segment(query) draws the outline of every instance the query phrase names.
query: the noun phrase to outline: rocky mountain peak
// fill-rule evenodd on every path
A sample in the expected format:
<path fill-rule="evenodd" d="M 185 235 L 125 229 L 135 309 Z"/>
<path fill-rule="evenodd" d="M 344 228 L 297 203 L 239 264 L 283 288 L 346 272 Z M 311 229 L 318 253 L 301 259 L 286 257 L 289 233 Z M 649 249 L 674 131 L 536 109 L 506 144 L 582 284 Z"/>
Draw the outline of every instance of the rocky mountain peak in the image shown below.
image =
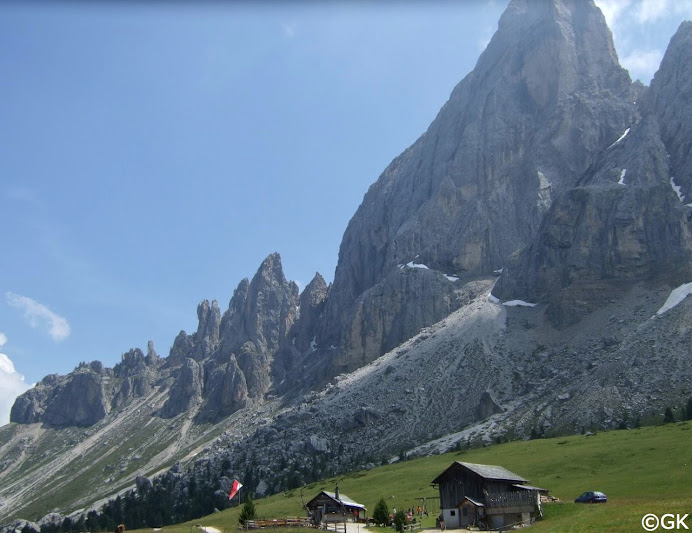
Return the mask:
<path fill-rule="evenodd" d="M 194 346 L 194 351 L 191 357 L 198 361 L 208 358 L 217 349 L 219 342 L 219 331 L 221 319 L 221 315 L 217 300 L 215 300 L 210 304 L 209 300 L 204 300 L 199 304 L 197 309 L 198 323 L 198 328 L 193 340 Z"/>
<path fill-rule="evenodd" d="M 457 308 L 464 300 L 448 282 L 430 272 L 463 282 L 502 269 L 508 257 L 532 240 L 556 196 L 576 184 L 602 151 L 636 120 L 633 89 L 628 73 L 618 63 L 610 32 L 600 11 L 591 0 L 513 0 L 502 17 L 498 29 L 472 71 L 456 87 L 425 134 L 393 161 L 369 190 L 346 230 L 339 252 L 339 259 L 318 339 L 339 349 L 323 355 L 330 360 L 328 374 L 352 369 L 376 357 Z M 418 313 L 406 311 L 413 306 L 427 311 Z M 380 309 L 401 310 L 383 314 Z M 378 332 L 374 337 L 363 333 Z"/>
<path fill-rule="evenodd" d="M 520 65 L 532 98 L 536 104 L 547 104 L 551 98 L 569 94 L 577 88 L 595 85 L 621 91 L 626 72 L 620 67 L 610 31 L 603 15 L 592 0 L 513 0 L 501 18 L 496 33 L 478 62 L 477 68 L 504 63 L 503 58 L 514 56 L 523 58 L 519 63 L 510 60 L 509 64 Z M 534 54 L 528 58 L 527 52 Z"/>
<path fill-rule="evenodd" d="M 642 98 L 641 107 L 642 113 L 655 116 L 660 130 L 660 135 L 669 158 L 670 168 L 670 175 L 676 187 L 680 187 L 680 196 L 692 201 L 692 115 L 689 111 L 689 103 L 692 99 L 692 22 L 684 21 L 671 39 L 660 66 L 651 83 L 650 88 Z"/>
<path fill-rule="evenodd" d="M 644 91 L 637 107 L 639 111 L 629 126 L 606 147 L 576 185 L 566 190 L 553 202 L 534 241 L 512 257 L 492 293 L 503 299 L 520 299 L 550 303 L 549 314 L 554 323 L 562 325 L 573 323 L 606 304 L 612 296 L 637 281 L 680 284 L 689 279 L 692 242 L 689 207 L 685 199 L 692 184 L 692 125 L 692 70 L 689 66 L 692 52 L 692 25 L 685 23 L 675 35 L 650 88 Z"/>
<path fill-rule="evenodd" d="M 328 287 L 324 279 L 320 273 L 316 272 L 314 277 L 304 289 L 300 296 L 300 301 L 301 309 L 305 306 L 314 306 L 320 303 L 326 299 L 328 290 Z"/>

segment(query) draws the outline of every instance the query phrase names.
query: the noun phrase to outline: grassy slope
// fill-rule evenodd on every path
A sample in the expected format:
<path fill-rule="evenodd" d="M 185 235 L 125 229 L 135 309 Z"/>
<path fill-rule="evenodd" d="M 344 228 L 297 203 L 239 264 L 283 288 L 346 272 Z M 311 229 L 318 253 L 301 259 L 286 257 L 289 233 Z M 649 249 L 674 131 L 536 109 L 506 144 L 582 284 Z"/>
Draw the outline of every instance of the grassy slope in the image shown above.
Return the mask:
<path fill-rule="evenodd" d="M 373 509 L 377 500 L 383 495 L 390 507 L 405 508 L 418 504 L 416 498 L 438 495 L 429 482 L 455 460 L 501 465 L 529 479 L 532 484 L 547 488 L 564 502 L 544 506 L 546 519 L 533 527 L 532 531 L 580 532 L 585 531 L 642 531 L 640 520 L 647 513 L 692 513 L 692 421 L 633 430 L 605 432 L 590 436 L 577 436 L 503 444 L 459 453 L 452 453 L 409 461 L 311 484 L 303 490 L 306 502 L 322 489 L 333 490 L 337 480 L 341 492 Z M 255 502 L 259 517 L 302 516 L 300 489 Z M 190 532 L 195 524 L 213 526 L 229 533 L 237 528 L 238 507 L 191 522 L 165 529 L 171 532 Z M 583 505 L 570 503 L 585 490 L 601 490 L 609 496 L 609 502 L 604 505 Z M 425 526 L 433 525 L 433 516 Z"/>

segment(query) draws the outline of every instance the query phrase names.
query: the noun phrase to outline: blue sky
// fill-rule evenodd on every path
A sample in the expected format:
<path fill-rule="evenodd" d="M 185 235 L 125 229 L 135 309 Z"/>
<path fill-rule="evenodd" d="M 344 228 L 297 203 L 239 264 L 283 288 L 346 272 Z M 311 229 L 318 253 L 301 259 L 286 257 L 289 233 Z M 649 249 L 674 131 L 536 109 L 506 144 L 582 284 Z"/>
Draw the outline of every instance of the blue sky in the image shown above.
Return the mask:
<path fill-rule="evenodd" d="M 428 127 L 456 83 L 470 71 L 495 28 L 507 2 L 480 0 L 463 2 L 156 2 L 21 2 L 0 4 L 0 213 L 2 224 L 0 281 L 0 424 L 7 420 L 13 397 L 49 373 L 68 373 L 81 361 L 100 360 L 112 367 L 129 348 L 145 348 L 149 338 L 164 357 L 179 330 L 196 330 L 196 305 L 203 299 L 218 299 L 223 311 L 241 278 L 252 276 L 266 254 L 280 252 L 286 275 L 304 287 L 317 271 L 332 280 L 342 234 L 366 191 L 389 162 Z M 612 28 L 622 64 L 648 85 L 670 38 L 684 18 L 692 18 L 692 0 L 599 0 Z"/>

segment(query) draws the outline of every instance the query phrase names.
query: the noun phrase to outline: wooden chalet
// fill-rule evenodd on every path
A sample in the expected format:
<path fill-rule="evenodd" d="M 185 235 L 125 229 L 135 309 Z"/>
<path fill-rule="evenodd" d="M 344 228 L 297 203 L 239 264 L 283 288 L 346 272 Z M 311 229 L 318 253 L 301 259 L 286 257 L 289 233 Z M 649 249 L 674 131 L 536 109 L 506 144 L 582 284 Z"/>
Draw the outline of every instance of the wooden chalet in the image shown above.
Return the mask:
<path fill-rule="evenodd" d="M 439 487 L 441 513 L 447 528 L 460 528 L 472 525 L 482 528 L 498 529 L 518 524 L 529 525 L 541 511 L 540 495 L 549 491 L 528 485 L 526 479 L 500 466 L 466 463 L 457 461 L 434 479 L 432 485 Z"/>
<path fill-rule="evenodd" d="M 347 521 L 357 521 L 365 518 L 366 507 L 362 504 L 356 502 L 340 492 L 337 484 L 335 492 L 322 491 L 316 496 L 305 504 L 311 522 L 316 526 L 332 523 L 344 523 Z"/>

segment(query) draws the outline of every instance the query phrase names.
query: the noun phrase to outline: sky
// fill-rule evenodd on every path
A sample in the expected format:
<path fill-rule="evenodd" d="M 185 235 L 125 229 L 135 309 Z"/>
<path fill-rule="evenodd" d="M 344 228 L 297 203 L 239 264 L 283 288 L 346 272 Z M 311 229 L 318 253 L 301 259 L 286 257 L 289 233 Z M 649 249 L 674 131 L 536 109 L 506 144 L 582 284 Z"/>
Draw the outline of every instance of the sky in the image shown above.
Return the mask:
<path fill-rule="evenodd" d="M 166 356 L 178 331 L 195 332 L 197 303 L 217 299 L 223 312 L 241 278 L 251 278 L 267 254 L 280 252 L 286 276 L 304 287 L 318 271 L 332 281 L 342 234 L 368 188 L 391 161 L 425 131 L 457 83 L 470 72 L 496 28 L 506 0 L 448 1 L 216 2 L 112 1 L 0 2 L 0 318 L 0 424 L 6 423 L 15 397 L 50 373 L 67 374 L 82 361 L 102 360 L 109 367 L 117 363 L 124 352 L 153 340 L 159 355 Z M 622 65 L 648 85 L 679 22 L 692 18 L 692 0 L 597 0 L 610 25 Z"/>

